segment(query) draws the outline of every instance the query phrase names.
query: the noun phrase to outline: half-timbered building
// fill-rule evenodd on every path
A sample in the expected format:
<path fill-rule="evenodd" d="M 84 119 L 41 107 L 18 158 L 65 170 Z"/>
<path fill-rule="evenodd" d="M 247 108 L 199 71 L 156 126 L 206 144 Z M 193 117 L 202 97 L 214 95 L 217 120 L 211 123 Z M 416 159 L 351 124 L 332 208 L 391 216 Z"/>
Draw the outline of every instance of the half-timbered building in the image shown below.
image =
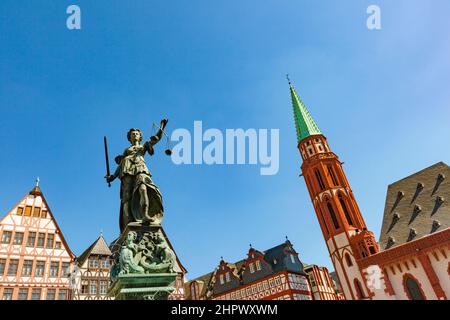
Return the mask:
<path fill-rule="evenodd" d="M 327 268 L 314 265 L 305 265 L 304 271 L 308 274 L 312 293 L 314 300 L 343 300 L 343 296 L 338 293 L 336 285 L 333 280 Z"/>
<path fill-rule="evenodd" d="M 107 294 L 110 283 L 110 269 L 112 261 L 111 255 L 112 254 L 102 234 L 75 260 L 75 266 L 72 271 L 71 275 L 72 287 L 72 300 L 108 300 L 110 299 Z"/>
<path fill-rule="evenodd" d="M 312 294 L 307 275 L 304 271 L 304 267 L 290 241 L 286 239 L 284 243 L 263 252 L 250 248 L 245 259 L 232 264 L 221 259 L 217 268 L 212 272 L 187 282 L 185 286 L 186 299 L 191 300 L 313 300 Z"/>
<path fill-rule="evenodd" d="M 67 276 L 74 256 L 65 240 L 60 228 L 39 187 L 37 185 L 14 206 L 0 221 L 0 298 L 4 300 L 70 300 L 70 284 Z"/>

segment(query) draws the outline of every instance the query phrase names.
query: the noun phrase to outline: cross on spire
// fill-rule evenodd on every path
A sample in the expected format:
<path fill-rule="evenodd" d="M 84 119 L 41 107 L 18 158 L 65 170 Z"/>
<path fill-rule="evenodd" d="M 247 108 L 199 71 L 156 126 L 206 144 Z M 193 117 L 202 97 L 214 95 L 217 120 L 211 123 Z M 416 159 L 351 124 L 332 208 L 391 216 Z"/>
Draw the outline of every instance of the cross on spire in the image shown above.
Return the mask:
<path fill-rule="evenodd" d="M 35 182 L 35 186 L 38 187 L 39 187 L 40 178 L 38 177 L 36 177 Z"/>

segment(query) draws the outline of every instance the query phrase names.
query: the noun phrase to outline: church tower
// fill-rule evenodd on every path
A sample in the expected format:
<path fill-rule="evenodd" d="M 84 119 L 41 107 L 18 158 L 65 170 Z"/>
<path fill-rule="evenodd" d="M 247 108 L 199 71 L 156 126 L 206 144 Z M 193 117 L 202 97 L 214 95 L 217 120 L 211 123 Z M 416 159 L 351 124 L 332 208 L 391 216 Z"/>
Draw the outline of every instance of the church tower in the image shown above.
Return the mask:
<path fill-rule="evenodd" d="M 346 299 L 351 300 L 372 298 L 356 260 L 378 253 L 379 249 L 372 232 L 368 230 L 343 169 L 342 164 L 337 155 L 331 151 L 326 138 L 322 133 L 302 101 L 297 94 L 293 86 L 289 81 L 299 150 L 303 161 L 301 168 L 320 226 L 324 236 L 329 253 Z"/>

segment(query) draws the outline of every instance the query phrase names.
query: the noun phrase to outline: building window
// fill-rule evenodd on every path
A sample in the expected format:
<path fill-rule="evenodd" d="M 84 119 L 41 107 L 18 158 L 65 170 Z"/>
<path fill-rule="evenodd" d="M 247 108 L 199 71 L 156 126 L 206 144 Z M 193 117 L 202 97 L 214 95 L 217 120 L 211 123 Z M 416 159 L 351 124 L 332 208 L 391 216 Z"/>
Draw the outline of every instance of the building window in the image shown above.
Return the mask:
<path fill-rule="evenodd" d="M 353 223 L 350 215 L 344 200 L 342 195 L 339 195 L 338 198 L 341 206 L 343 210 L 346 217 L 347 221 L 349 225 L 353 226 Z"/>
<path fill-rule="evenodd" d="M 42 277 L 44 275 L 45 263 L 44 261 L 37 261 L 36 263 L 34 275 L 37 277 Z"/>
<path fill-rule="evenodd" d="M 45 241 L 45 233 L 40 233 L 38 234 L 37 245 L 35 246 L 42 248 L 44 247 Z"/>
<path fill-rule="evenodd" d="M 88 284 L 88 280 L 82 280 L 82 284 L 81 289 L 82 294 L 88 294 L 88 289 L 89 285 Z"/>
<path fill-rule="evenodd" d="M 252 263 L 250 263 L 249 266 L 250 273 L 254 273 L 255 271 L 254 264 Z"/>
<path fill-rule="evenodd" d="M 17 259 L 10 259 L 8 267 L 8 272 L 6 273 L 10 276 L 15 276 L 17 275 L 19 260 Z"/>
<path fill-rule="evenodd" d="M 46 210 L 42 210 L 41 213 L 41 218 L 47 218 L 47 211 Z"/>
<path fill-rule="evenodd" d="M 3 276 L 5 271 L 6 261 L 6 259 L 0 259 L 0 276 Z"/>
<path fill-rule="evenodd" d="M 15 232 L 13 243 L 15 245 L 22 245 L 24 236 L 24 233 L 22 232 Z"/>
<path fill-rule="evenodd" d="M 110 265 L 109 262 L 109 258 L 105 258 L 101 259 L 101 268 L 104 269 L 109 269 Z"/>
<path fill-rule="evenodd" d="M 36 238 L 36 232 L 29 232 L 28 235 L 27 242 L 27 246 L 29 247 L 33 247 L 35 246 Z"/>
<path fill-rule="evenodd" d="M 406 277 L 404 281 L 404 286 L 406 289 L 408 297 L 411 300 L 426 300 L 426 299 L 421 290 L 419 284 L 413 277 L 408 275 Z"/>
<path fill-rule="evenodd" d="M 350 255 L 347 253 L 346 252 L 345 257 L 346 261 L 348 266 L 353 266 L 353 263 L 352 263 Z"/>
<path fill-rule="evenodd" d="M 108 285 L 107 281 L 100 281 L 100 294 L 102 295 L 106 295 L 107 293 Z"/>
<path fill-rule="evenodd" d="M 12 300 L 13 294 L 13 288 L 5 288 L 3 291 L 3 295 L 2 300 Z"/>
<path fill-rule="evenodd" d="M 22 276 L 31 276 L 32 272 L 33 261 L 31 260 L 24 260 L 22 268 Z"/>
<path fill-rule="evenodd" d="M 55 300 L 56 289 L 47 289 L 46 301 L 47 300 Z"/>
<path fill-rule="evenodd" d="M 361 284 L 357 279 L 354 279 L 354 284 L 358 300 L 359 299 L 364 299 L 365 297 Z"/>
<path fill-rule="evenodd" d="M 315 279 L 313 275 L 310 275 L 309 277 L 311 284 L 312 287 L 315 287 L 316 285 Z"/>
<path fill-rule="evenodd" d="M 54 242 L 54 234 L 50 233 L 46 235 L 48 236 L 47 237 L 46 248 L 51 249 L 53 248 Z"/>
<path fill-rule="evenodd" d="M 31 300 L 40 300 L 41 296 L 41 289 L 39 288 L 34 288 L 36 289 L 32 289 L 31 298 Z"/>
<path fill-rule="evenodd" d="M 58 296 L 58 300 L 66 300 L 68 299 L 67 294 L 68 293 L 67 289 L 59 289 Z"/>
<path fill-rule="evenodd" d="M 70 271 L 70 263 L 68 262 L 62 262 L 62 266 L 61 275 L 63 277 L 69 275 Z"/>
<path fill-rule="evenodd" d="M 29 289 L 27 288 L 20 288 L 18 294 L 18 300 L 26 300 L 28 299 L 28 295 Z"/>
<path fill-rule="evenodd" d="M 255 262 L 256 270 L 260 271 L 258 270 L 261 270 L 261 264 L 259 260 L 258 260 Z"/>
<path fill-rule="evenodd" d="M 231 281 L 230 276 L 230 272 L 228 272 L 225 274 L 225 278 L 226 282 L 230 282 Z"/>
<path fill-rule="evenodd" d="M 55 249 L 61 249 L 61 242 L 57 241 L 55 244 Z"/>
<path fill-rule="evenodd" d="M 333 208 L 330 202 L 327 202 L 327 207 L 332 220 L 334 225 L 335 229 L 339 229 L 339 223 L 336 216 Z"/>
<path fill-rule="evenodd" d="M 27 216 L 31 216 L 32 207 L 31 206 L 27 206 L 25 207 L 25 211 L 24 215 Z"/>
<path fill-rule="evenodd" d="M 333 170 L 331 166 L 327 166 L 327 169 L 330 176 L 332 180 L 334 186 L 338 186 L 339 184 L 337 180 Z"/>
<path fill-rule="evenodd" d="M 220 284 L 224 284 L 224 277 L 222 273 L 219 277 L 220 283 Z"/>
<path fill-rule="evenodd" d="M 193 300 L 199 300 L 199 291 L 198 284 L 196 282 L 194 282 L 190 284 L 191 298 Z"/>
<path fill-rule="evenodd" d="M 19 215 L 23 215 L 24 209 L 23 207 L 18 207 L 16 211 L 16 214 Z"/>
<path fill-rule="evenodd" d="M 320 188 L 320 190 L 324 190 L 325 188 L 324 182 L 323 182 L 320 171 L 316 169 L 315 172 L 316 177 Z"/>
<path fill-rule="evenodd" d="M 12 232 L 10 231 L 3 231 L 1 241 L 4 244 L 10 244 L 12 235 Z"/>
<path fill-rule="evenodd" d="M 90 292 L 88 292 L 92 295 L 96 295 L 97 293 L 97 281 L 90 281 Z"/>
<path fill-rule="evenodd" d="M 90 257 L 89 260 L 89 268 L 98 268 L 98 259 L 93 257 Z"/>
<path fill-rule="evenodd" d="M 292 254 L 290 254 L 290 259 L 293 264 L 295 264 L 296 263 L 295 258 L 296 257 Z"/>
<path fill-rule="evenodd" d="M 51 262 L 50 267 L 50 277 L 57 277 L 59 272 L 59 262 Z"/>
<path fill-rule="evenodd" d="M 33 210 L 33 212 L 32 216 L 35 217 L 39 217 L 40 213 L 40 209 L 39 207 L 35 207 Z"/>

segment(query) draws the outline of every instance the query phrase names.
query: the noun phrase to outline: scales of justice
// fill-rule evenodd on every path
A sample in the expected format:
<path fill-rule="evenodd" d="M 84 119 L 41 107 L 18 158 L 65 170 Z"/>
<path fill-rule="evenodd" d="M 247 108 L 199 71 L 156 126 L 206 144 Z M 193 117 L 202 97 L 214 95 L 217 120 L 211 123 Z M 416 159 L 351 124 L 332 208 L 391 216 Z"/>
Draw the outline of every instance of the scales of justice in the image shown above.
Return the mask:
<path fill-rule="evenodd" d="M 165 131 L 168 120 L 162 119 L 158 131 L 148 140 L 143 142 L 143 135 L 140 129 L 133 128 L 128 131 L 127 138 L 130 144 L 121 154 L 115 157 L 117 168 L 112 175 L 110 171 L 107 138 L 104 136 L 104 142 L 107 173 L 105 177 L 109 187 L 116 179 L 120 179 L 120 207 L 119 222 L 121 235 L 109 245 L 113 255 L 113 263 L 110 271 L 111 285 L 108 294 L 118 300 L 166 300 L 175 288 L 176 277 L 181 270 L 181 266 L 161 225 L 164 212 L 162 196 L 157 186 L 153 183 L 152 176 L 147 166 L 144 158 L 146 154 L 153 156 L 155 151 L 155 146 L 165 134 L 168 146 L 165 153 L 171 156 L 170 140 Z"/>

